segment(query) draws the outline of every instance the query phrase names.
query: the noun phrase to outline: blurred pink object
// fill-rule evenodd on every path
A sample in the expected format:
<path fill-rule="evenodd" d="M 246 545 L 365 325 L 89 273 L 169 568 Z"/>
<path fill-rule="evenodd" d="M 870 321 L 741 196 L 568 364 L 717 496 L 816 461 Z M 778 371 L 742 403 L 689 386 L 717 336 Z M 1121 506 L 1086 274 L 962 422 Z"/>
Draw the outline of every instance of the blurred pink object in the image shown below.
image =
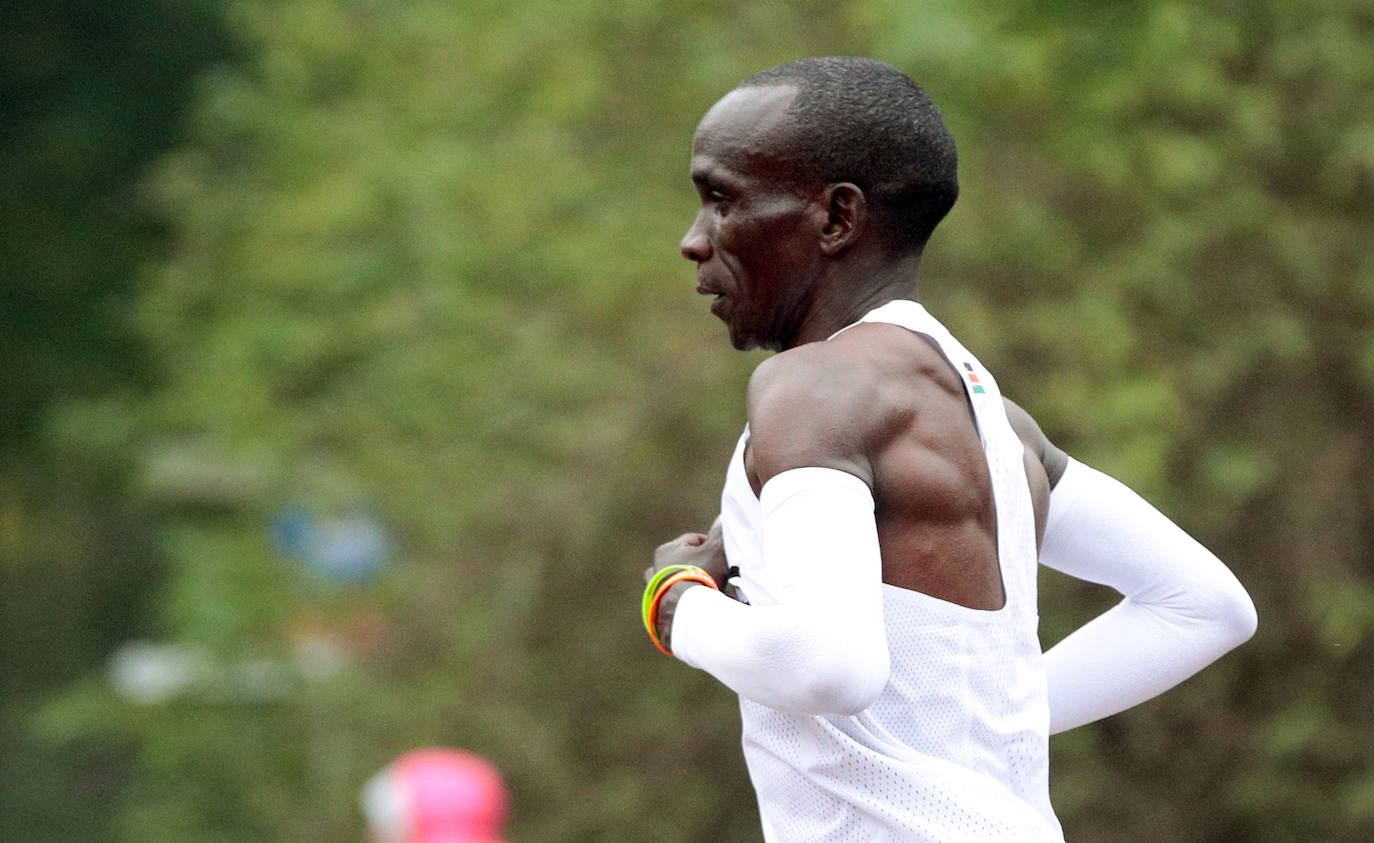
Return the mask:
<path fill-rule="evenodd" d="M 371 779 L 363 789 L 362 806 L 372 832 L 382 843 L 500 843 L 509 808 L 509 796 L 502 777 L 494 765 L 477 755 L 453 749 L 434 748 L 410 751 L 402 755 Z"/>

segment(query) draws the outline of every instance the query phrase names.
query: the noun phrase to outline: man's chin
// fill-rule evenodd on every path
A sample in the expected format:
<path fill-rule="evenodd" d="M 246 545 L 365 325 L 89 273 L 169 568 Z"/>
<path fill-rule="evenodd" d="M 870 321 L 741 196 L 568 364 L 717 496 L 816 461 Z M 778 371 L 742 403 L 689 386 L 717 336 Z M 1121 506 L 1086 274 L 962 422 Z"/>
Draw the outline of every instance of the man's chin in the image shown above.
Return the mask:
<path fill-rule="evenodd" d="M 778 350 L 777 346 L 768 341 L 767 332 L 733 320 L 723 318 L 733 348 L 740 351 L 749 351 L 761 349 L 770 350 Z"/>
<path fill-rule="evenodd" d="M 739 333 L 732 327 L 727 326 L 730 342 L 734 349 L 741 351 L 749 351 L 758 348 L 759 344 L 755 339 L 748 335 Z"/>

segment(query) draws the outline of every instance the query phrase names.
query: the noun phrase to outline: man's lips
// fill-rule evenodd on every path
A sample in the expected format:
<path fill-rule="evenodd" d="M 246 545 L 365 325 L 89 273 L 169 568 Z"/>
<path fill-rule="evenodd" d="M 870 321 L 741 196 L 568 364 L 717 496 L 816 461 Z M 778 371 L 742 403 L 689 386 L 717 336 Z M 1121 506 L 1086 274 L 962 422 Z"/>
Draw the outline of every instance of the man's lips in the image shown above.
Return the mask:
<path fill-rule="evenodd" d="M 726 294 L 711 284 L 704 282 L 700 282 L 697 287 L 698 294 L 715 296 L 710 306 L 711 312 L 718 317 L 721 316 L 721 308 L 726 299 Z"/>
<path fill-rule="evenodd" d="M 719 319 L 725 319 L 724 312 L 724 307 L 728 297 L 722 289 L 707 281 L 697 281 L 697 289 L 698 295 L 713 295 L 714 298 L 710 302 L 710 312 Z"/>

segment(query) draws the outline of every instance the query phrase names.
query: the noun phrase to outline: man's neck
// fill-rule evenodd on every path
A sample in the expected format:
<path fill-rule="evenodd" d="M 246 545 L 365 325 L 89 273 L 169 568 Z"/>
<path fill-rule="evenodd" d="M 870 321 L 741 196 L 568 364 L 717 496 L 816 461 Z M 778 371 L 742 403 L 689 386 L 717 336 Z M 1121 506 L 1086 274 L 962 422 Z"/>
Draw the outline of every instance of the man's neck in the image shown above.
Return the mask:
<path fill-rule="evenodd" d="M 917 253 L 898 259 L 887 258 L 868 267 L 848 267 L 824 284 L 806 321 L 789 347 L 824 340 L 838 331 L 856 322 L 873 309 L 896 299 L 917 300 L 917 280 L 921 254 Z"/>

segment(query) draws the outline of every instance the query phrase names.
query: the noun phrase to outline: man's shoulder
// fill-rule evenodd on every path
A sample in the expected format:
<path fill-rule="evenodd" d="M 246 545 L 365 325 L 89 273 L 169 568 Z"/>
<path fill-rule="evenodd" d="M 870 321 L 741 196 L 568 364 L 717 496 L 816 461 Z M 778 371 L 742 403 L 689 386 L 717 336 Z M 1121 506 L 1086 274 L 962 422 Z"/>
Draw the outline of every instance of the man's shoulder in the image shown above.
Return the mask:
<path fill-rule="evenodd" d="M 913 428 L 919 418 L 928 418 L 928 428 L 942 415 L 964 409 L 960 380 L 937 350 L 922 337 L 900 326 L 867 323 L 853 327 L 829 341 L 807 344 L 775 355 L 759 365 L 749 383 L 748 412 L 757 464 L 854 466 L 884 452 L 891 442 Z M 851 469 L 861 477 L 872 477 L 871 467 Z"/>
<path fill-rule="evenodd" d="M 911 380 L 940 375 L 949 368 L 936 348 L 918 334 L 901 326 L 885 323 L 863 323 L 852 327 L 828 341 L 809 343 L 774 355 L 759 364 L 750 380 L 750 399 L 776 400 L 798 397 L 814 401 L 851 405 L 855 400 L 874 399 L 877 393 Z"/>
<path fill-rule="evenodd" d="M 765 360 L 756 368 L 749 381 L 748 402 L 751 419 L 757 414 L 779 409 L 789 413 L 796 409 L 805 409 L 812 415 L 838 412 L 847 416 L 878 378 L 870 353 L 856 353 L 855 349 L 828 341 L 811 343 L 781 352 Z"/>
<path fill-rule="evenodd" d="M 841 357 L 824 348 L 828 343 L 813 343 L 773 355 L 758 366 L 750 380 L 747 402 L 750 436 L 744 464 L 756 493 L 772 477 L 789 469 L 810 466 L 826 467 L 848 472 L 871 484 L 872 474 L 866 455 L 870 423 L 860 384 L 863 379 L 843 370 Z"/>

